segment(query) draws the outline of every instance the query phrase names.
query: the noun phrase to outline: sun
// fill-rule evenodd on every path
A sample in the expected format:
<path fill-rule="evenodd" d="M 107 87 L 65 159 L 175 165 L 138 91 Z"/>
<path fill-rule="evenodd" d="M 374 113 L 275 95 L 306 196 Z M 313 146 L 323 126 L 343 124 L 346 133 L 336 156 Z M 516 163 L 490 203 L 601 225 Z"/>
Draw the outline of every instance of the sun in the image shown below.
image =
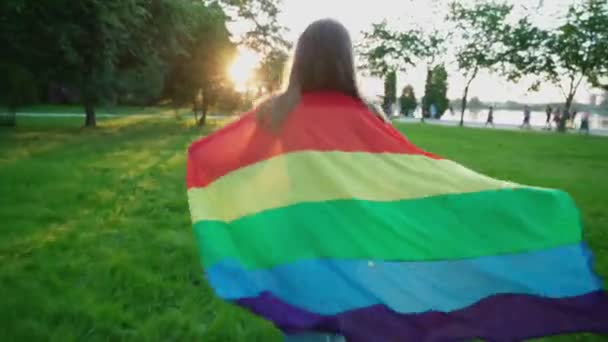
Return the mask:
<path fill-rule="evenodd" d="M 254 76 L 255 69 L 256 69 L 260 62 L 260 57 L 254 52 L 250 50 L 242 48 L 238 48 L 238 53 L 235 59 L 229 67 L 228 72 L 230 78 L 234 84 L 236 90 L 243 92 L 248 89 Z"/>

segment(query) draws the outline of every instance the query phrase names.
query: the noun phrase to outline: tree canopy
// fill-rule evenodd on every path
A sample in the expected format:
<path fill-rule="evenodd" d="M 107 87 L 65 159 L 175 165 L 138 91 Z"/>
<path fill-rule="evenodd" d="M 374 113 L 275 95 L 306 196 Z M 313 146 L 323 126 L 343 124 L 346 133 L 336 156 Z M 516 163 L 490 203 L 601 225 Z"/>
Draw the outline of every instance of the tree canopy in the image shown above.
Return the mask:
<path fill-rule="evenodd" d="M 361 69 L 367 72 L 371 75 L 383 77 L 393 71 L 407 71 L 408 67 L 414 66 L 422 60 L 427 60 L 427 63 L 432 66 L 436 60 L 441 54 L 446 37 L 435 31 L 429 34 L 425 34 L 422 30 L 416 28 L 400 31 L 389 28 L 387 22 L 384 21 L 379 23 L 373 24 L 371 30 L 363 32 L 364 40 L 357 46 L 357 50 L 362 59 Z"/>
<path fill-rule="evenodd" d="M 262 92 L 270 93 L 278 91 L 283 84 L 286 71 L 285 69 L 289 58 L 287 52 L 279 48 L 274 48 L 263 58 L 258 68 L 257 68 L 255 77 L 262 88 Z"/>
<path fill-rule="evenodd" d="M 436 113 L 440 118 L 447 109 L 449 105 L 449 100 L 447 97 L 448 82 L 447 84 L 448 73 L 443 65 L 437 65 L 427 74 L 427 78 L 425 86 L 425 93 L 422 100 L 423 112 L 423 116 L 428 117 L 430 116 L 430 107 L 435 106 Z"/>
<path fill-rule="evenodd" d="M 445 23 L 450 27 L 442 34 L 436 31 L 426 32 L 414 27 L 400 30 L 391 29 L 386 21 L 374 24 L 364 34 L 364 41 L 357 46 L 364 68 L 371 75 L 383 77 L 393 71 L 405 72 L 417 63 L 426 62 L 428 71 L 425 93 L 429 95 L 435 67 L 442 64 L 455 66 L 465 79 L 461 103 L 461 124 L 466 110 L 470 87 L 481 71 L 497 74 L 511 81 L 519 81 L 524 76 L 538 76 L 537 82 L 531 85 L 530 90 L 538 89 L 541 81 L 547 81 L 558 86 L 563 92 L 566 110 L 570 107 L 577 90 L 583 80 L 593 86 L 608 90 L 608 60 L 605 56 L 608 48 L 608 0 L 587 0 L 572 2 L 558 27 L 537 26 L 530 18 L 542 5 L 524 9 L 522 18 L 515 19 L 514 7 L 505 1 L 481 1 L 467 3 L 456 1 L 450 3 Z M 429 104 L 425 95 L 422 100 L 423 113 L 427 111 Z"/>
<path fill-rule="evenodd" d="M 582 81 L 586 80 L 593 85 L 606 87 L 606 77 L 608 77 L 608 62 L 606 58 L 608 51 L 608 0 L 586 0 L 579 3 L 574 3 L 569 6 L 564 23 L 555 29 L 547 31 L 536 30 L 541 32 L 543 38 L 537 46 L 538 52 L 529 60 L 519 64 L 519 75 L 526 74 L 539 74 L 542 80 L 550 82 L 558 86 L 564 97 L 566 111 L 569 109 Z"/>
<path fill-rule="evenodd" d="M 408 116 L 414 112 L 418 104 L 413 86 L 408 84 L 403 88 L 400 98 L 399 96 L 400 108 L 400 115 Z"/>
<path fill-rule="evenodd" d="M 478 2 L 471 5 L 464 5 L 459 2 L 453 2 L 447 19 L 454 23 L 456 41 L 460 42 L 456 48 L 456 61 L 458 68 L 465 79 L 465 83 L 461 103 L 461 113 L 460 124 L 463 125 L 470 86 L 482 70 L 501 74 L 507 77 L 518 70 L 517 66 L 522 66 L 529 61 L 528 56 L 534 53 L 534 48 L 537 44 L 537 31 L 532 28 L 526 16 L 515 23 L 510 23 L 508 19 L 513 10 L 513 6 L 503 2 Z"/>
<path fill-rule="evenodd" d="M 282 38 L 283 29 L 277 22 L 278 0 L 232 0 L 212 1 L 190 0 L 57 0 L 37 1 L 14 0 L 0 2 L 0 39 L 4 50 L 0 59 L 0 63 L 36 76 L 29 85 L 35 92 L 44 93 L 51 83 L 68 90 L 84 106 L 86 114 L 85 125 L 95 126 L 95 106 L 101 103 L 123 101 L 144 104 L 170 99 L 178 106 L 195 102 L 196 97 L 202 99 L 202 112 L 222 98 L 230 99 L 231 95 L 226 74 L 226 63 L 231 60 L 238 42 L 258 51 L 268 51 L 275 46 L 284 47 L 288 45 Z M 253 25 L 241 37 L 232 37 L 227 29 L 227 22 L 239 17 Z"/>

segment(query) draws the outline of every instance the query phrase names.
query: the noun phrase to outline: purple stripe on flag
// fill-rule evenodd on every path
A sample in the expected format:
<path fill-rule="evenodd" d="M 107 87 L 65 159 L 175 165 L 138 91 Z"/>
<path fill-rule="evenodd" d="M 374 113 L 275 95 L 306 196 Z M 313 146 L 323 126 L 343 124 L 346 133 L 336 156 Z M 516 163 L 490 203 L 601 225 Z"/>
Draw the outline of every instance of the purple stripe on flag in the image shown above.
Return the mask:
<path fill-rule="evenodd" d="M 378 305 L 327 316 L 320 315 L 302 310 L 283 302 L 267 292 L 253 298 L 238 299 L 237 303 L 272 321 L 284 331 L 290 333 L 306 331 L 322 331 L 342 334 L 350 341 L 412 341 L 465 340 L 480 338 L 495 341 L 509 341 L 557 334 L 579 332 L 608 333 L 608 296 L 602 291 L 595 291 L 580 296 L 556 299 L 526 295 L 497 295 L 486 298 L 468 307 L 447 313 L 432 311 L 419 314 L 400 314 Z"/>

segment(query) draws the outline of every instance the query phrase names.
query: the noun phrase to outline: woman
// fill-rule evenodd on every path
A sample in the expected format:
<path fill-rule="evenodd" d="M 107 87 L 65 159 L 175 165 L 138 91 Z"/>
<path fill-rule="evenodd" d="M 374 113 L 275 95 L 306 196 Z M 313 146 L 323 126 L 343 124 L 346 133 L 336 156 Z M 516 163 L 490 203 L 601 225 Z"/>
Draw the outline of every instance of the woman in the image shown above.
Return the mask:
<path fill-rule="evenodd" d="M 335 21 L 327 19 L 318 21 L 309 26 L 299 38 L 292 67 L 289 76 L 287 88 L 283 93 L 272 97 L 261 104 L 257 113 L 261 121 L 269 125 L 273 129 L 277 129 L 286 118 L 301 101 L 302 94 L 323 91 L 332 91 L 358 100 L 362 103 L 366 103 L 361 95 L 357 85 L 351 39 L 347 31 L 342 25 Z M 371 106 L 367 106 L 373 113 L 384 120 L 388 121 L 385 116 Z"/>
<path fill-rule="evenodd" d="M 296 341 L 319 340 L 371 341 L 512 340 L 576 331 L 608 332 L 608 301 L 589 265 L 589 252 L 580 240 L 580 218 L 572 200 L 565 193 L 496 180 L 419 149 L 367 106 L 357 88 L 351 40 L 344 26 L 330 19 L 312 23 L 299 38 L 286 91 L 270 98 L 232 124 L 190 146 L 187 169 L 188 196 L 195 233 L 207 279 L 219 297 L 242 306 L 267 319 Z M 313 331 L 319 335 L 300 335 Z"/>

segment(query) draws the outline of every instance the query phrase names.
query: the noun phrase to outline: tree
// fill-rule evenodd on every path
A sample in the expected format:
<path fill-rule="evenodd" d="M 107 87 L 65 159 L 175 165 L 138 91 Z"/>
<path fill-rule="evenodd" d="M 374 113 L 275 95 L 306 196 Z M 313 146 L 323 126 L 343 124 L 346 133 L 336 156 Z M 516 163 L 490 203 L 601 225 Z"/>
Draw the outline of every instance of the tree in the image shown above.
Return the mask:
<path fill-rule="evenodd" d="M 2 39 L 7 42 L 5 58 L 10 61 L 20 57 L 19 63 L 30 73 L 36 75 L 37 87 L 43 89 L 52 82 L 77 92 L 84 107 L 86 126 L 96 126 L 95 106 L 101 102 L 116 98 L 116 92 L 138 82 L 127 82 L 127 78 L 137 77 L 137 73 L 132 72 L 130 77 L 122 78 L 122 72 L 145 66 L 158 66 L 158 73 L 162 74 L 160 55 L 169 39 L 160 40 L 161 37 L 171 37 L 184 20 L 174 20 L 187 14 L 185 5 L 194 1 L 184 0 L 172 2 L 148 0 L 86 0 L 80 1 L 55 0 L 42 2 L 26 1 L 10 1 L 15 6 L 2 8 L 9 11 L 1 22 Z M 162 20 L 162 16 L 166 16 L 171 20 Z M 174 19 L 173 25 L 165 24 Z M 181 9 L 179 16 L 173 16 Z"/>
<path fill-rule="evenodd" d="M 483 107 L 484 105 L 478 97 L 474 96 L 475 97 L 472 97 L 469 103 L 469 107 L 473 109 L 479 109 Z"/>
<path fill-rule="evenodd" d="M 205 124 L 208 111 L 210 107 L 217 103 L 224 94 L 232 95 L 230 82 L 227 76 L 226 61 L 231 60 L 236 52 L 236 45 L 230 41 L 230 35 L 226 26 L 226 17 L 221 6 L 212 3 L 208 6 L 201 2 L 194 5 L 191 9 L 195 19 L 188 36 L 184 37 L 183 50 L 175 53 L 168 58 L 169 69 L 164 91 L 165 96 L 169 97 L 176 108 L 186 105 L 191 105 L 197 122 L 201 125 Z M 200 111 L 200 120 L 197 116 Z"/>
<path fill-rule="evenodd" d="M 7 111 L 3 116 L 0 111 L 0 126 L 16 126 L 16 111 L 24 105 L 33 103 L 37 98 L 37 93 L 35 79 L 31 73 L 20 65 L 12 64 L 0 64 L 0 72 L 3 76 L 3 82 L 0 82 L 0 105 L 5 107 Z"/>
<path fill-rule="evenodd" d="M 95 106 L 101 102 L 118 100 L 136 103 L 148 103 L 159 100 L 169 92 L 178 98 L 176 87 L 187 88 L 182 95 L 191 102 L 197 92 L 202 92 L 203 110 L 217 100 L 228 85 L 224 76 L 225 61 L 230 59 L 230 50 L 234 45 L 225 25 L 229 19 L 224 10 L 230 10 L 233 15 L 255 23 L 254 28 L 246 33 L 241 42 L 262 51 L 275 44 L 283 44 L 281 27 L 277 24 L 278 0 L 224 0 L 219 2 L 202 0 L 75 0 L 23 1 L 0 1 L 0 37 L 3 47 L 0 63 L 22 66 L 30 74 L 35 75 L 36 88 L 44 89 L 50 84 L 56 84 L 77 94 L 85 109 L 85 124 L 92 127 L 96 125 Z M 190 62 L 188 66 L 181 67 L 181 62 Z M 192 72 L 188 78 L 184 76 L 188 70 Z M 185 81 L 181 86 L 175 83 Z"/>
<path fill-rule="evenodd" d="M 289 42 L 285 40 L 284 35 L 286 28 L 278 24 L 279 4 L 281 0 L 219 0 L 219 3 L 227 14 L 229 19 L 237 17 L 251 24 L 248 29 L 239 40 L 235 41 L 237 45 L 243 45 L 265 56 L 275 49 L 289 49 L 291 46 Z"/>
<path fill-rule="evenodd" d="M 426 54 L 422 31 L 413 29 L 401 32 L 392 31 L 388 27 L 386 21 L 379 23 L 373 24 L 370 31 L 363 32 L 364 38 L 361 44 L 357 45 L 357 51 L 363 62 L 361 69 L 374 76 L 385 77 L 390 73 L 396 71 L 406 71 L 407 67 L 416 65 L 416 60 Z"/>
<path fill-rule="evenodd" d="M 361 69 L 373 76 L 385 77 L 389 73 L 393 71 L 400 71 L 405 72 L 409 66 L 415 66 L 418 62 L 422 60 L 426 61 L 429 71 L 434 67 L 444 47 L 443 45 L 448 36 L 441 33 L 435 30 L 428 34 L 419 29 L 411 29 L 400 31 L 395 31 L 388 28 L 387 21 L 379 23 L 373 24 L 371 30 L 363 32 L 364 38 L 361 44 L 357 45 L 357 51 L 363 61 Z"/>
<path fill-rule="evenodd" d="M 283 50 L 276 48 L 268 53 L 262 60 L 259 67 L 255 70 L 257 83 L 263 88 L 264 92 L 270 93 L 278 91 L 281 87 L 284 79 L 286 65 L 288 61 L 288 54 Z"/>
<path fill-rule="evenodd" d="M 565 104 L 565 110 L 570 110 L 573 100 L 582 81 L 586 80 L 593 84 L 601 86 L 602 80 L 608 73 L 608 63 L 605 58 L 608 46 L 608 2 L 604 0 L 586 0 L 581 3 L 576 3 L 569 6 L 564 23 L 556 29 L 548 32 L 543 32 L 545 38 L 532 62 L 518 64 L 520 73 L 526 74 L 531 73 L 541 75 L 542 80 L 550 82 L 558 86 L 564 96 Z"/>
<path fill-rule="evenodd" d="M 399 99 L 400 105 L 400 113 L 405 116 L 409 116 L 409 114 L 414 112 L 417 106 L 417 102 L 413 86 L 408 84 L 403 88 L 402 93 Z"/>
<path fill-rule="evenodd" d="M 392 106 L 396 103 L 397 97 L 397 79 L 396 72 L 392 71 L 387 74 L 385 78 L 384 85 L 384 89 L 383 104 L 382 106 L 385 113 L 389 116 L 392 114 Z"/>
<path fill-rule="evenodd" d="M 422 99 L 423 113 L 424 117 L 430 117 L 430 106 L 434 104 L 439 118 L 449 106 L 449 101 L 447 97 L 447 71 L 443 65 L 438 65 L 428 72 L 427 73 L 427 78 L 425 86 L 425 94 Z"/>
<path fill-rule="evenodd" d="M 492 71 L 498 68 L 510 54 L 517 53 L 519 49 L 506 45 L 506 39 L 516 31 L 507 23 L 507 16 L 512 12 L 512 6 L 504 3 L 484 2 L 478 2 L 469 7 L 454 1 L 450 6 L 450 12 L 447 18 L 454 23 L 456 28 L 456 41 L 461 42 L 457 48 L 456 59 L 459 69 L 465 78 L 465 85 L 462 96 L 460 125 L 463 125 L 469 90 L 472 83 L 478 75 L 479 71 L 483 69 Z"/>
<path fill-rule="evenodd" d="M 409 66 L 413 66 L 420 61 L 424 61 L 427 66 L 427 86 L 430 86 L 434 70 L 440 58 L 445 42 L 449 36 L 435 30 L 427 34 L 418 29 L 412 29 L 401 31 L 394 31 L 388 28 L 387 23 L 384 21 L 377 24 L 373 24 L 370 32 L 364 32 L 364 42 L 358 46 L 358 50 L 364 62 L 362 68 L 372 75 L 385 77 L 395 70 L 405 72 Z M 429 104 L 424 101 L 430 97 L 423 97 L 423 115 L 427 115 Z M 425 88 L 425 94 L 430 90 Z"/>

